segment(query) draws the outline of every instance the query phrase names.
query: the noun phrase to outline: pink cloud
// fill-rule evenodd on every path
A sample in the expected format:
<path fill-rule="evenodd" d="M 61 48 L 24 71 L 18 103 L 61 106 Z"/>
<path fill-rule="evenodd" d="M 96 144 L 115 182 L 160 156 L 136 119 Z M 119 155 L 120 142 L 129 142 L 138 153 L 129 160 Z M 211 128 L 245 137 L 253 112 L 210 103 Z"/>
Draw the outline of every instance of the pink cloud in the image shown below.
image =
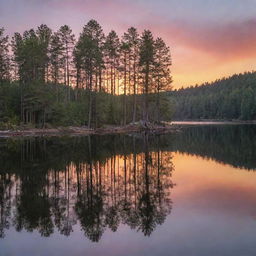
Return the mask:
<path fill-rule="evenodd" d="M 192 19 L 190 16 L 175 18 L 175 10 L 171 10 L 169 16 L 165 14 L 161 16 L 161 9 L 156 10 L 158 4 L 151 5 L 144 1 L 116 0 L 47 0 L 43 1 L 35 0 L 26 0 L 26 4 L 20 4 L 23 11 L 19 13 L 19 22 L 13 23 L 9 31 L 13 33 L 17 29 L 21 32 L 30 27 L 36 26 L 41 23 L 45 23 L 54 29 L 65 23 L 70 25 L 77 37 L 82 30 L 83 25 L 91 19 L 96 19 L 102 26 L 106 34 L 112 29 L 116 30 L 120 36 L 131 26 L 137 27 L 140 32 L 145 29 L 151 29 L 155 36 L 159 36 L 163 37 L 171 48 L 173 59 L 173 74 L 175 83 L 185 84 L 199 82 L 203 80 L 215 79 L 221 76 L 253 69 L 252 63 L 252 59 L 256 57 L 256 18 L 245 20 L 234 20 L 228 23 L 225 19 L 218 21 L 214 20 L 208 21 L 201 19 L 201 23 Z M 35 12 L 33 8 L 40 10 Z M 170 14 L 174 12 L 174 16 Z"/>
<path fill-rule="evenodd" d="M 244 21 L 235 21 L 232 23 L 205 23 L 198 24 L 192 21 L 190 23 L 179 20 L 172 20 L 167 17 L 162 17 L 154 13 L 147 5 L 125 0 L 79 0 L 73 1 L 67 0 L 48 2 L 53 8 L 67 9 L 74 12 L 84 13 L 85 17 L 85 24 L 90 18 L 95 18 L 102 24 L 104 28 L 117 30 L 120 34 L 126 30 L 129 26 L 134 26 L 138 27 L 140 31 L 149 28 L 154 32 L 155 36 L 161 36 L 165 38 L 170 46 L 177 47 L 184 47 L 189 49 L 203 52 L 214 58 L 219 59 L 225 62 L 234 60 L 238 60 L 242 58 L 256 56 L 256 29 L 256 19 Z"/>
<path fill-rule="evenodd" d="M 236 22 L 228 24 L 203 24 L 199 25 L 195 24 L 185 24 L 180 22 L 165 24 L 158 24 L 155 28 L 152 25 L 152 29 L 160 32 L 172 45 L 186 47 L 190 49 L 201 51 L 210 55 L 218 59 L 221 59 L 225 62 L 249 57 L 256 56 L 256 19 L 240 22 Z"/>

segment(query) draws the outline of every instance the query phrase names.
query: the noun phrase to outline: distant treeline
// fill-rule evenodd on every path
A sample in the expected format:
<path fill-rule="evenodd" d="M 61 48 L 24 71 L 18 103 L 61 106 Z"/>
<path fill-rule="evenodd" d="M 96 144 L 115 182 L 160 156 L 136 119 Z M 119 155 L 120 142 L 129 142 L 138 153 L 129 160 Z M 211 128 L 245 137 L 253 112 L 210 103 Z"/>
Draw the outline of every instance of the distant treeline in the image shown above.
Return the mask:
<path fill-rule="evenodd" d="M 212 83 L 206 83 L 200 86 L 195 86 L 170 92 L 171 100 L 175 106 L 175 112 L 173 118 L 177 120 L 196 119 L 231 119 L 252 120 L 256 120 L 256 72 L 250 72 L 242 74 L 234 75 L 231 77 L 218 80 Z"/>
<path fill-rule="evenodd" d="M 66 25 L 60 27 L 59 31 L 53 32 L 47 25 L 40 25 L 36 30 L 31 29 L 21 34 L 16 32 L 11 40 L 4 33 L 4 29 L 0 27 L 0 123 L 5 124 L 30 124 L 44 127 L 46 124 L 61 125 L 86 125 L 90 127 L 96 127 L 105 124 L 125 124 L 141 120 L 145 122 L 162 120 L 167 111 L 167 102 L 162 102 L 161 92 L 169 90 L 172 82 L 170 70 L 171 62 L 170 49 L 161 38 L 154 38 L 150 30 L 146 30 L 140 35 L 134 26 L 128 29 L 120 39 L 115 30 L 105 35 L 99 23 L 91 19 L 84 27 L 77 40 L 70 27 Z"/>

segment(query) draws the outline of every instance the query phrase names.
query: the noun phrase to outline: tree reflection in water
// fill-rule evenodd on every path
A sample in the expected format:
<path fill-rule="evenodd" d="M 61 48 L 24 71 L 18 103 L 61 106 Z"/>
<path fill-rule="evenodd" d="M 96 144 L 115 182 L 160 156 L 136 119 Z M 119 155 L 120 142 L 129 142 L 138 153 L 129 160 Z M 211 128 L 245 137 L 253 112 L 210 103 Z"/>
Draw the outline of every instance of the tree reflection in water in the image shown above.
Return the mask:
<path fill-rule="evenodd" d="M 150 137 L 146 134 L 141 137 L 131 136 L 116 136 L 54 139 L 39 138 L 20 140 L 6 140 L 1 147 L 1 160 L 5 160 L 0 168 L 0 236 L 5 237 L 5 230 L 13 226 L 18 231 L 25 230 L 29 232 L 36 230 L 43 236 L 49 236 L 57 230 L 61 234 L 69 236 L 73 230 L 74 225 L 79 224 L 87 238 L 94 242 L 98 242 L 106 230 L 117 231 L 120 224 L 124 224 L 148 236 L 155 230 L 157 226 L 163 223 L 166 217 L 171 211 L 172 204 L 170 196 L 173 185 L 171 179 L 173 168 L 171 153 L 161 150 L 165 143 L 160 137 Z"/>

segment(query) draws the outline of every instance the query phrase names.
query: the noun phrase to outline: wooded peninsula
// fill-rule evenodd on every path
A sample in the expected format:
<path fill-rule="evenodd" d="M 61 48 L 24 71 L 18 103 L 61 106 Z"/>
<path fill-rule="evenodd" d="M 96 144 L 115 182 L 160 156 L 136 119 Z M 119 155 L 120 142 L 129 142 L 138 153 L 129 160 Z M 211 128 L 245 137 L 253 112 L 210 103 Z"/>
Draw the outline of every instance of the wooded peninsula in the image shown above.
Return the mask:
<path fill-rule="evenodd" d="M 150 30 L 145 30 L 140 36 L 136 28 L 131 27 L 120 39 L 116 32 L 112 31 L 106 36 L 97 21 L 91 19 L 84 27 L 77 41 L 70 27 L 66 25 L 62 26 L 57 32 L 53 32 L 47 25 L 40 25 L 36 30 L 32 29 L 24 32 L 23 35 L 15 33 L 10 43 L 8 36 L 4 36 L 4 29 L 0 29 L 0 104 L 1 108 L 0 117 L 2 128 L 8 128 L 17 125 L 23 124 L 39 128 L 46 128 L 60 126 L 86 126 L 90 128 L 96 128 L 105 125 L 125 125 L 141 120 L 145 123 L 158 122 L 169 117 L 170 108 L 167 97 L 159 94 L 161 92 L 170 90 L 172 81 L 170 69 L 171 63 L 170 49 L 161 38 L 154 38 Z M 10 48 L 12 54 L 8 53 Z"/>

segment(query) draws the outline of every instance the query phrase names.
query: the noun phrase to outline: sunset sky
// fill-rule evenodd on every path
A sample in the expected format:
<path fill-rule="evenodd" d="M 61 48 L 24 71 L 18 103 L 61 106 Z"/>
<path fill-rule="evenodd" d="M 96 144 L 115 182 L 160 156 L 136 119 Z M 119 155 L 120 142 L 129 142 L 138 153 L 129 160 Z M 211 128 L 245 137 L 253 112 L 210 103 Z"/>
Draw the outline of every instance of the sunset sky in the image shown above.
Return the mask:
<path fill-rule="evenodd" d="M 35 27 L 43 23 L 56 30 L 63 24 L 69 24 L 77 36 L 82 29 L 83 25 L 93 18 L 101 24 L 106 33 L 113 29 L 117 31 L 120 35 L 131 26 L 135 26 L 141 31 L 145 29 L 151 29 L 155 36 L 162 36 L 171 48 L 173 63 L 172 71 L 175 88 L 213 80 L 236 73 L 254 70 L 256 66 L 256 0 L 0 0 L 0 27 L 4 27 L 9 35 Z"/>

